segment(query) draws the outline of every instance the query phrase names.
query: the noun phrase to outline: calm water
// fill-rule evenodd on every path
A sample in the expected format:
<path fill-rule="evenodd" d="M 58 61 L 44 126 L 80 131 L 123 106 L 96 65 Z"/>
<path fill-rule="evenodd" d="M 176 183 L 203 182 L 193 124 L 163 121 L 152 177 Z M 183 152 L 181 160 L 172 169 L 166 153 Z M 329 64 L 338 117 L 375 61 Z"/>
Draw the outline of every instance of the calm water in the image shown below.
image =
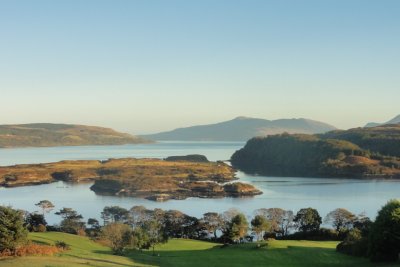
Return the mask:
<path fill-rule="evenodd" d="M 230 208 L 237 208 L 249 215 L 257 208 L 279 207 L 296 211 L 304 207 L 316 207 L 323 216 L 333 209 L 340 207 L 346 208 L 355 213 L 365 212 L 370 217 L 375 217 L 377 210 L 388 200 L 392 198 L 400 198 L 400 181 L 382 181 L 372 180 L 364 181 L 351 179 L 291 178 L 253 176 L 238 172 L 237 176 L 243 181 L 252 183 L 264 192 L 264 194 L 253 198 L 236 198 L 206 199 L 190 198 L 185 200 L 169 201 L 161 203 L 135 198 L 128 198 L 104 196 L 97 196 L 89 188 L 92 184 L 83 184 L 71 185 L 60 182 L 51 184 L 7 189 L 0 187 L 0 204 L 33 211 L 37 208 L 33 205 L 44 198 L 53 202 L 57 208 L 71 207 L 79 211 L 86 219 L 90 217 L 98 218 L 103 207 L 107 205 L 117 205 L 127 208 L 137 205 L 143 205 L 149 208 L 176 209 L 197 217 L 208 211 L 222 212 Z M 124 157 L 147 157 L 164 158 L 171 155 L 204 154 L 211 160 L 226 160 L 236 150 L 242 147 L 245 143 L 237 142 L 163 142 L 158 144 L 146 145 L 104 146 L 82 147 L 31 148 L 17 149 L 0 149 L 0 165 L 7 165 L 25 163 L 33 163 L 57 161 L 65 159 L 102 159 Z M 53 223 L 58 221 L 57 215 L 49 214 L 48 221 Z"/>

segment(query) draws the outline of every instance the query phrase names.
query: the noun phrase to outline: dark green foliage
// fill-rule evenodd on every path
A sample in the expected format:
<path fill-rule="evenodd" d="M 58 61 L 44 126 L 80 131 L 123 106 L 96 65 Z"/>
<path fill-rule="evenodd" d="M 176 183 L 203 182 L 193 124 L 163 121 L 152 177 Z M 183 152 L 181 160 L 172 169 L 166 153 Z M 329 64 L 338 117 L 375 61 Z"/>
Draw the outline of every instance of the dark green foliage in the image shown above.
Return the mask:
<path fill-rule="evenodd" d="M 398 124 L 396 125 L 385 125 L 376 127 L 368 128 L 358 128 L 352 129 L 345 131 L 335 131 L 329 132 L 325 134 L 319 135 L 323 138 L 336 139 L 346 140 L 355 144 L 366 150 L 369 150 L 373 152 L 391 156 L 400 157 L 400 125 Z"/>
<path fill-rule="evenodd" d="M 54 214 L 59 215 L 63 218 L 63 219 L 60 224 L 60 229 L 64 232 L 74 234 L 76 234 L 81 230 L 85 228 L 85 223 L 82 221 L 83 217 L 74 210 L 71 208 L 64 208 Z"/>
<path fill-rule="evenodd" d="M 312 208 L 304 208 L 300 210 L 299 210 L 296 215 L 294 219 L 294 221 L 296 224 L 298 229 L 303 232 L 307 232 L 318 231 L 322 222 L 322 220 L 317 210 Z"/>
<path fill-rule="evenodd" d="M 335 170 L 336 166 L 347 156 L 354 155 L 365 155 L 366 153 L 357 146 L 346 141 L 332 140 L 323 140 L 311 135 L 295 135 L 283 134 L 259 138 L 254 138 L 248 141 L 244 148 L 235 152 L 232 156 L 231 161 L 234 167 L 250 173 L 260 173 L 268 175 L 279 175 L 288 176 L 292 175 L 301 176 L 331 176 L 333 171 L 336 176 L 348 175 L 348 172 L 357 170 L 348 170 L 342 167 Z M 363 169 L 358 172 L 363 172 Z"/>
<path fill-rule="evenodd" d="M 111 222 L 111 223 L 116 222 L 128 222 L 129 218 L 129 212 L 127 209 L 117 206 L 105 206 L 101 215 L 102 219 L 104 220 L 104 224 Z"/>
<path fill-rule="evenodd" d="M 227 235 L 230 239 L 231 241 L 236 242 L 240 242 L 247 234 L 249 227 L 248 221 L 247 220 L 244 214 L 240 213 L 233 217 L 229 225 Z"/>
<path fill-rule="evenodd" d="M 69 250 L 70 248 L 70 247 L 66 242 L 62 241 L 56 241 L 55 244 L 56 247 L 61 249 L 64 250 Z"/>
<path fill-rule="evenodd" d="M 394 261 L 398 260 L 400 251 L 400 200 L 390 200 L 378 213 L 378 215 L 375 221 L 372 225 L 369 236 L 369 245 L 368 254 L 372 261 Z"/>
<path fill-rule="evenodd" d="M 338 241 L 343 239 L 339 234 L 338 232 L 333 229 L 321 228 L 317 229 L 319 230 L 314 230 L 306 232 L 300 231 L 289 234 L 288 235 L 279 237 L 279 239 L 286 240 L 303 240 L 324 241 Z"/>
<path fill-rule="evenodd" d="M 324 177 L 352 177 L 356 178 L 373 177 L 400 177 L 400 171 L 397 166 L 400 166 L 400 159 L 380 156 L 379 160 L 377 155 L 365 150 L 354 144 L 345 140 L 327 139 L 319 137 L 315 135 L 283 134 L 271 136 L 252 138 L 247 143 L 244 148 L 237 151 L 232 155 L 231 160 L 233 166 L 248 173 L 283 176 Z"/>
<path fill-rule="evenodd" d="M 367 255 L 368 244 L 368 240 L 364 235 L 363 237 L 362 231 L 356 228 L 354 228 L 348 232 L 347 236 L 344 241 L 343 241 L 337 245 L 337 251 L 340 252 L 344 253 L 349 255 L 362 257 Z"/>
<path fill-rule="evenodd" d="M 170 237 L 181 238 L 195 238 L 197 235 L 198 219 L 194 217 L 189 216 L 179 211 L 175 210 L 169 210 L 164 213 L 164 217 L 162 221 L 166 235 Z"/>
<path fill-rule="evenodd" d="M 271 225 L 265 217 L 261 215 L 256 215 L 251 221 L 252 231 L 257 235 L 257 239 L 260 240 L 265 232 L 269 230 L 271 226 Z"/>
<path fill-rule="evenodd" d="M 168 241 L 168 236 L 163 228 L 162 224 L 156 220 L 151 220 L 145 222 L 142 228 L 143 228 L 144 233 L 146 233 L 146 238 L 147 244 L 143 245 L 148 247 L 149 248 L 151 247 L 153 250 L 153 255 L 154 253 L 155 245 L 162 243 L 164 243 Z"/>
<path fill-rule="evenodd" d="M 9 250 L 13 251 L 19 246 L 25 243 L 27 239 L 27 231 L 24 226 L 23 213 L 19 211 L 13 209 L 9 207 L 0 206 L 0 251 Z"/>
<path fill-rule="evenodd" d="M 179 156 L 171 156 L 166 158 L 165 160 L 168 161 L 181 161 L 198 162 L 209 162 L 206 156 L 202 155 L 194 154 L 193 155 Z"/>
<path fill-rule="evenodd" d="M 143 227 L 137 227 L 133 230 L 132 235 L 132 247 L 140 250 L 145 249 L 149 249 L 150 247 L 149 237 L 147 233 L 144 229 Z"/>
<path fill-rule="evenodd" d="M 124 249 L 132 244 L 132 240 L 133 234 L 132 230 L 130 226 L 122 223 L 116 222 L 108 224 L 102 228 L 101 235 L 103 239 L 107 241 L 110 247 L 111 247 L 115 254 L 122 254 L 122 253 Z"/>
<path fill-rule="evenodd" d="M 44 226 L 46 228 L 47 223 L 45 219 L 43 214 L 33 213 L 31 213 L 26 216 L 25 221 L 27 228 L 30 231 L 38 231 L 42 228 L 44 228 L 40 226 Z"/>

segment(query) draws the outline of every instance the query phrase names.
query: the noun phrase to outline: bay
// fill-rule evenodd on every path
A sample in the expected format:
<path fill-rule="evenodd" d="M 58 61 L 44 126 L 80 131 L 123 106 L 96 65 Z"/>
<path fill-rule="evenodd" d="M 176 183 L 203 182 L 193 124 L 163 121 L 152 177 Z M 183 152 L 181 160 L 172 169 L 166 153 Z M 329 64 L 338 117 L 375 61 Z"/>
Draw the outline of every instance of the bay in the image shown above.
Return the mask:
<path fill-rule="evenodd" d="M 345 208 L 357 214 L 364 212 L 373 219 L 376 215 L 376 211 L 390 199 L 400 197 L 400 180 L 368 180 L 320 178 L 278 177 L 254 176 L 240 172 L 236 173 L 241 181 L 251 183 L 264 192 L 262 195 L 250 198 L 227 198 L 211 199 L 189 198 L 185 200 L 172 200 L 165 202 L 155 202 L 138 198 L 106 196 L 99 196 L 90 190 L 91 183 L 81 184 L 69 184 L 61 182 L 43 185 L 12 188 L 0 188 L 0 205 L 8 205 L 30 211 L 38 210 L 34 204 L 46 198 L 55 204 L 56 209 L 45 217 L 51 223 L 55 223 L 60 220 L 53 212 L 63 207 L 70 207 L 75 209 L 86 218 L 100 218 L 100 213 L 104 206 L 117 205 L 127 208 L 137 205 L 142 205 L 148 208 L 176 209 L 193 216 L 200 217 L 203 213 L 211 211 L 222 212 L 231 208 L 236 208 L 251 216 L 255 209 L 277 207 L 297 211 L 301 208 L 310 207 L 316 208 L 323 217 L 330 211 L 336 208 Z M 18 148 L 0 149 L 0 166 L 17 164 L 51 162 L 62 160 L 95 159 L 101 160 L 111 158 L 131 157 L 144 158 L 163 158 L 175 155 L 200 154 L 206 155 L 210 160 L 228 160 L 235 150 L 239 149 L 245 144 L 242 142 L 161 142 L 154 144 L 139 145 L 105 146 L 54 147 L 48 148 Z"/>

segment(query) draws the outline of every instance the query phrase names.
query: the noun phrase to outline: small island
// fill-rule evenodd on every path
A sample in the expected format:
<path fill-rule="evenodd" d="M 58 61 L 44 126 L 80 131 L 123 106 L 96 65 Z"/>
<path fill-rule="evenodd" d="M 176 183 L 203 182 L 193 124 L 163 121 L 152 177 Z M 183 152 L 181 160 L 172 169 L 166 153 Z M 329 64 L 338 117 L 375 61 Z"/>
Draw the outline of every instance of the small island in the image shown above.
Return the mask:
<path fill-rule="evenodd" d="M 263 193 L 251 185 L 239 182 L 235 182 L 236 178 L 234 169 L 223 162 L 205 162 L 203 157 L 197 157 L 201 160 L 195 162 L 192 154 L 188 158 L 180 157 L 173 160 L 127 158 L 117 159 L 111 159 L 103 161 L 95 160 L 85 160 L 63 161 L 53 163 L 33 164 L 27 164 L 4 167 L 0 167 L 0 186 L 7 187 L 12 187 L 50 183 L 60 181 L 76 183 L 80 182 L 95 181 L 91 188 L 96 194 L 105 195 L 138 197 L 158 201 L 163 201 L 171 199 L 184 199 L 190 197 L 210 198 L 227 197 L 241 197 L 257 195 Z"/>

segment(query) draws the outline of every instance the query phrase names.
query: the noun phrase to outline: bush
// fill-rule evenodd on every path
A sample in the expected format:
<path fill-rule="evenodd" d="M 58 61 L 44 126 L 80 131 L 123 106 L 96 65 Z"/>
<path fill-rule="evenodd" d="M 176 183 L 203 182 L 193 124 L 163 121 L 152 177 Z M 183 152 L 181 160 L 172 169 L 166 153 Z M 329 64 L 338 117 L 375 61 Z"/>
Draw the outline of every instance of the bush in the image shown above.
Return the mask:
<path fill-rule="evenodd" d="M 37 226 L 33 227 L 33 231 L 36 232 L 46 232 L 47 229 L 45 225 L 41 224 L 40 224 Z"/>
<path fill-rule="evenodd" d="M 41 245 L 32 243 L 17 248 L 14 250 L 10 250 L 8 249 L 4 250 L 0 253 L 0 257 L 19 256 L 33 256 L 37 255 L 46 256 L 50 256 L 54 254 L 62 251 L 63 250 L 55 246 Z"/>
<path fill-rule="evenodd" d="M 70 247 L 66 242 L 62 241 L 56 241 L 55 244 L 56 247 L 62 250 L 69 250 L 70 248 Z"/>
<path fill-rule="evenodd" d="M 79 229 L 78 228 L 77 235 L 82 236 L 86 236 L 86 232 L 85 229 Z"/>
<path fill-rule="evenodd" d="M 281 239 L 294 240 L 304 240 L 325 241 L 337 241 L 341 240 L 341 235 L 339 235 L 339 233 L 332 229 L 320 228 L 322 229 L 306 232 L 296 232 L 292 234 L 285 236 L 281 237 Z"/>
<path fill-rule="evenodd" d="M 131 227 L 125 224 L 119 223 L 112 223 L 107 225 L 102 228 L 101 238 L 106 241 L 111 248 L 114 252 L 116 254 L 122 254 L 122 253 L 125 248 L 126 247 L 132 243 L 132 231 Z"/>
<path fill-rule="evenodd" d="M 359 256 L 359 257 L 368 255 L 367 254 L 368 245 L 368 241 L 367 238 L 362 236 L 362 231 L 356 228 L 355 228 L 351 230 L 350 230 L 347 235 L 344 241 L 343 241 L 337 245 L 336 250 L 339 252 L 350 255 L 355 256 Z"/>
<path fill-rule="evenodd" d="M 4 251 L 6 250 L 13 251 L 17 248 L 25 243 L 27 239 L 27 231 L 24 226 L 24 222 L 22 212 L 13 209 L 9 207 L 0 206 L 0 251 Z"/>
<path fill-rule="evenodd" d="M 368 255 L 372 261 L 397 261 L 399 257 L 400 249 L 400 200 L 390 200 L 378 213 L 378 215 L 375 221 L 372 225 L 369 236 L 369 244 Z"/>

